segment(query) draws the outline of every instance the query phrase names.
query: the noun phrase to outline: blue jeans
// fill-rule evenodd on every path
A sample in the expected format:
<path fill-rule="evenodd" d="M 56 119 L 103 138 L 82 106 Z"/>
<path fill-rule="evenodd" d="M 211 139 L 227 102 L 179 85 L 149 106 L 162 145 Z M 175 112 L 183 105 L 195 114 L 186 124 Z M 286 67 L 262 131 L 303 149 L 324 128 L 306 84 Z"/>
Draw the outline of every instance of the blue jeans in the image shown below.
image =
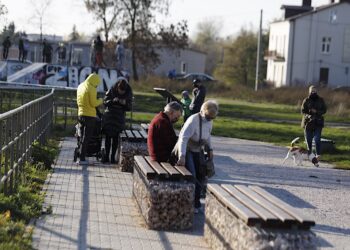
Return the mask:
<path fill-rule="evenodd" d="M 195 208 L 197 208 L 201 207 L 200 200 L 200 196 L 204 179 L 205 176 L 200 175 L 198 170 L 199 170 L 200 165 L 199 158 L 199 152 L 194 152 L 188 151 L 186 154 L 186 168 L 191 172 L 194 177 L 195 191 L 194 204 Z"/>
<path fill-rule="evenodd" d="M 308 150 L 308 154 L 311 154 L 312 152 L 312 142 L 314 138 L 316 149 L 316 155 L 320 155 L 321 153 L 321 137 L 322 127 L 315 127 L 314 129 L 310 130 L 305 129 L 304 134 L 305 134 L 305 138 L 307 142 Z"/>

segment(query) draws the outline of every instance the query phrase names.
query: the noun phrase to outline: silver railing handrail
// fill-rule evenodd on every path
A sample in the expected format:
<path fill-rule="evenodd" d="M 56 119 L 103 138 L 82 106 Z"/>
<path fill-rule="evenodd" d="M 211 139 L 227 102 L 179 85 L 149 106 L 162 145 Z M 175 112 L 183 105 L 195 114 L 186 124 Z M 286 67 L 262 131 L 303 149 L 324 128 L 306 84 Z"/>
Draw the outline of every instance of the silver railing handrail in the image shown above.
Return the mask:
<path fill-rule="evenodd" d="M 44 143 L 50 130 L 52 123 L 54 99 L 54 89 L 51 89 L 51 93 L 45 95 L 7 112 L 0 115 L 0 191 L 7 193 L 11 193 L 19 182 L 20 174 L 23 170 L 23 165 L 29 160 L 33 143 L 37 141 Z"/>

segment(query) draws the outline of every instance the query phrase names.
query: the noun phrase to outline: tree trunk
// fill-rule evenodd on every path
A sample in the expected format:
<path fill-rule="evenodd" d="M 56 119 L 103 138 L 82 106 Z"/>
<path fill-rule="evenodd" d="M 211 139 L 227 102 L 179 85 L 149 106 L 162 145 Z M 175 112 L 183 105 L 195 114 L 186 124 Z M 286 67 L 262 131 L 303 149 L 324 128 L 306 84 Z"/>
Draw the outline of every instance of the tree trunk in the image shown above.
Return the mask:
<path fill-rule="evenodd" d="M 136 58 L 136 39 L 135 22 L 135 18 L 133 18 L 131 28 L 131 38 L 132 56 L 132 63 L 133 79 L 136 81 L 140 80 L 139 79 L 137 71 Z"/>

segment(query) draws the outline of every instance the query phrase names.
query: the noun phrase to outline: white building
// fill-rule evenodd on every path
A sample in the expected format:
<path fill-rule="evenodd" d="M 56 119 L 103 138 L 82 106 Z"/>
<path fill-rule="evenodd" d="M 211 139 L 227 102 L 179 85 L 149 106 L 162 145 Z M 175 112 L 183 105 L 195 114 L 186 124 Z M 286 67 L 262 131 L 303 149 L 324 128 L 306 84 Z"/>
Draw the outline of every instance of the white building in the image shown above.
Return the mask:
<path fill-rule="evenodd" d="M 303 6 L 281 6 L 285 11 L 285 16 L 284 20 L 275 22 L 270 25 L 270 29 L 269 48 L 264 58 L 268 60 L 267 75 L 267 81 L 274 84 L 275 87 L 305 85 L 309 83 L 323 83 L 330 87 L 345 86 L 350 86 L 350 1 L 343 0 L 337 1 L 331 0 L 329 4 L 315 8 L 311 8 L 311 1 L 303 0 Z"/>

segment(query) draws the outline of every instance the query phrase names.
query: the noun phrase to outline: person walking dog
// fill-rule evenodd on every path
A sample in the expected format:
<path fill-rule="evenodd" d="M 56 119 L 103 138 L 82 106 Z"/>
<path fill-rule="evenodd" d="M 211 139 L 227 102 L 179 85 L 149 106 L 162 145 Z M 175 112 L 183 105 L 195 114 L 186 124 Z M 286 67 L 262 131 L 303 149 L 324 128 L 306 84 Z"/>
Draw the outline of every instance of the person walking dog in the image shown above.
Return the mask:
<path fill-rule="evenodd" d="M 316 156 L 317 160 L 320 160 L 321 152 L 321 136 L 322 130 L 324 126 L 324 117 L 323 117 L 327 110 L 327 108 L 323 98 L 320 97 L 317 92 L 317 88 L 312 84 L 309 88 L 309 96 L 303 100 L 301 108 L 301 112 L 303 115 L 302 123 L 301 124 L 304 129 L 305 141 L 306 139 L 308 150 L 309 156 L 312 152 L 312 142 L 314 138 L 316 149 Z"/>

